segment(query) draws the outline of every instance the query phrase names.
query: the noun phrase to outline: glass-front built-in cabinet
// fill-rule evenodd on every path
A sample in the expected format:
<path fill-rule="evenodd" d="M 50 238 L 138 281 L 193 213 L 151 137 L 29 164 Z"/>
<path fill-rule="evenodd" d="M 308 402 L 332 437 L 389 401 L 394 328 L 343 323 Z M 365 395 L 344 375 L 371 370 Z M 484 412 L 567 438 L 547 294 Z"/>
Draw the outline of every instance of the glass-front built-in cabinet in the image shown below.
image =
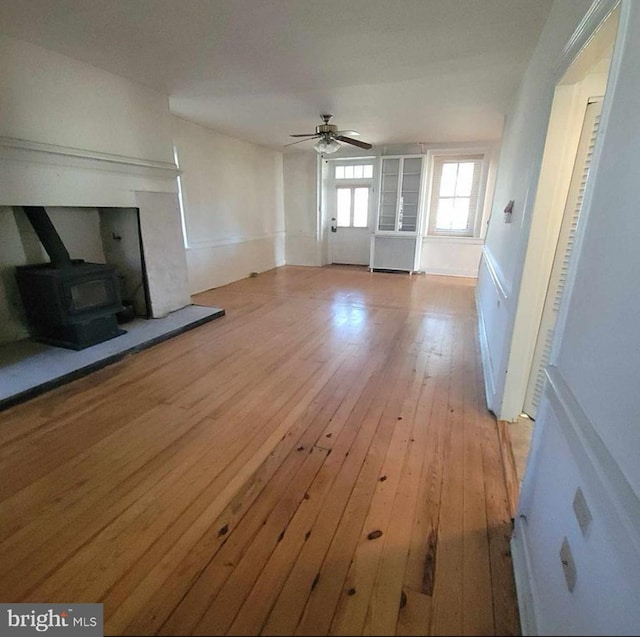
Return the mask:
<path fill-rule="evenodd" d="M 403 156 L 387 156 L 381 158 L 378 211 L 376 229 L 371 241 L 370 269 L 394 269 L 412 272 L 419 269 L 421 242 L 421 231 L 424 195 L 423 191 L 424 181 L 423 177 L 424 155 L 405 155 Z"/>

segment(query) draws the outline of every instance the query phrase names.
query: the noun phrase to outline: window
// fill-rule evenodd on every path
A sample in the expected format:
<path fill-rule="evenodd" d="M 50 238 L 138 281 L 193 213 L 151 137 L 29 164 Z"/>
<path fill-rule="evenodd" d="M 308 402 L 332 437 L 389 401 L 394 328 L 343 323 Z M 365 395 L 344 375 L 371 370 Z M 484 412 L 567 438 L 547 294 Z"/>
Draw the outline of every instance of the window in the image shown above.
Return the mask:
<path fill-rule="evenodd" d="M 463 236 L 473 237 L 478 235 L 484 195 L 485 177 L 485 153 L 465 155 L 433 155 L 433 161 L 428 233 L 432 235 Z"/>
<path fill-rule="evenodd" d="M 337 210 L 336 219 L 338 227 L 349 227 L 364 228 L 368 227 L 369 192 L 371 188 L 364 186 L 357 187 L 339 187 L 336 189 L 337 195 Z"/>
<path fill-rule="evenodd" d="M 329 174 L 331 188 L 335 187 L 334 203 L 335 207 L 332 211 L 331 217 L 335 217 L 335 224 L 342 228 L 368 228 L 370 223 L 369 219 L 370 195 L 373 185 L 374 166 L 373 159 L 368 157 L 355 159 L 339 159 L 327 162 L 331 166 Z"/>
<path fill-rule="evenodd" d="M 335 180 L 350 179 L 371 179 L 373 176 L 373 164 L 367 164 L 361 165 L 359 164 L 350 164 L 346 165 L 335 165 Z"/>

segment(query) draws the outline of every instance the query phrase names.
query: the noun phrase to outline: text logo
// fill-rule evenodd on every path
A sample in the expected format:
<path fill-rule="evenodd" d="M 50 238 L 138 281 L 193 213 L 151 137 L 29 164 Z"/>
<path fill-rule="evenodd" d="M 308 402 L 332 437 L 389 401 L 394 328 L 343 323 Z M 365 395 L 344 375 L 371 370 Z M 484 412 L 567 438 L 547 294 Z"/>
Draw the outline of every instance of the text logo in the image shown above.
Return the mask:
<path fill-rule="evenodd" d="M 90 603 L 84 604 L 40 604 L 0 604 L 0 637 L 10 637 L 48 634 L 55 636 L 70 635 L 76 637 L 103 637 L 103 605 Z"/>

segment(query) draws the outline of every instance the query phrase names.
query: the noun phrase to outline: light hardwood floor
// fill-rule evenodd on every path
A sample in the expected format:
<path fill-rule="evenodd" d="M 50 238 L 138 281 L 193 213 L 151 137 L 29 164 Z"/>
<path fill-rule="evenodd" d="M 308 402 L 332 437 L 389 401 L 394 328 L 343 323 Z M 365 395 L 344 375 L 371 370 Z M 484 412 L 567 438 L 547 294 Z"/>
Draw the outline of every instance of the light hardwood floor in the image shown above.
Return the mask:
<path fill-rule="evenodd" d="M 507 635 L 520 634 L 509 544 L 511 519 L 495 418 L 486 410 L 478 348 L 473 279 L 377 272 L 355 267 L 308 268 L 287 266 L 201 294 L 193 302 L 223 307 L 227 315 L 0 414 L 0 602 L 103 602 L 106 634 L 362 635 Z"/>

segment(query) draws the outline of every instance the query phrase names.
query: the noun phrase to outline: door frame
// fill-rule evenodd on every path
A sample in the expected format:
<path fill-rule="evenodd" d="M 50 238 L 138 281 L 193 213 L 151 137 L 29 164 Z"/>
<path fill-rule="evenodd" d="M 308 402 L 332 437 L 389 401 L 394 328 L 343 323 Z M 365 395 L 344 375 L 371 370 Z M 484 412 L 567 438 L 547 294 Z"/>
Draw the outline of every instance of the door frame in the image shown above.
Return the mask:
<path fill-rule="evenodd" d="M 566 197 L 588 98 L 594 94 L 604 95 L 603 108 L 598 138 L 605 134 L 607 114 L 607 85 L 611 85 L 611 73 L 615 66 L 617 34 L 624 32 L 623 17 L 618 0 L 602 0 L 585 18 L 568 44 L 554 72 L 556 86 L 551 107 L 544 150 L 541 162 L 531 173 L 529 191 L 532 201 L 524 203 L 525 207 L 532 207 L 531 222 L 522 264 L 522 273 L 513 323 L 506 353 L 506 373 L 496 388 L 496 395 L 501 396 L 501 404 L 493 409 L 502 420 L 515 421 L 522 411 L 538 332 Z M 607 79 L 603 88 L 580 84 L 572 75 L 589 59 L 589 46 L 596 50 L 604 44 L 613 46 L 613 54 L 608 68 Z M 597 171 L 599 146 L 597 142 L 590 170 Z M 565 297 L 569 298 L 574 275 L 570 273 L 566 281 Z M 563 321 L 561 312 L 556 323 L 556 333 L 561 334 Z M 583 199 L 583 216 L 588 213 L 588 192 Z M 573 262 L 579 253 L 579 235 L 573 253 Z M 559 339 L 555 337 L 552 352 L 551 361 Z"/>
<path fill-rule="evenodd" d="M 377 189 L 376 191 L 379 167 L 379 156 L 367 154 L 368 155 L 360 155 L 321 157 L 322 210 L 321 214 L 324 221 L 323 225 L 326 239 L 326 258 L 325 263 L 333 264 L 332 243 L 332 233 L 331 228 L 333 224 L 332 217 L 337 216 L 336 209 L 336 190 L 341 184 L 346 187 L 359 186 L 368 186 L 370 190 L 368 205 L 368 223 L 367 228 L 361 228 L 364 233 L 372 234 L 375 220 Z M 372 177 L 360 180 L 355 179 L 344 180 L 343 185 L 334 178 L 334 172 L 336 164 L 347 165 L 371 164 L 373 166 Z M 369 245 L 369 239 L 367 239 L 367 250 Z"/>

